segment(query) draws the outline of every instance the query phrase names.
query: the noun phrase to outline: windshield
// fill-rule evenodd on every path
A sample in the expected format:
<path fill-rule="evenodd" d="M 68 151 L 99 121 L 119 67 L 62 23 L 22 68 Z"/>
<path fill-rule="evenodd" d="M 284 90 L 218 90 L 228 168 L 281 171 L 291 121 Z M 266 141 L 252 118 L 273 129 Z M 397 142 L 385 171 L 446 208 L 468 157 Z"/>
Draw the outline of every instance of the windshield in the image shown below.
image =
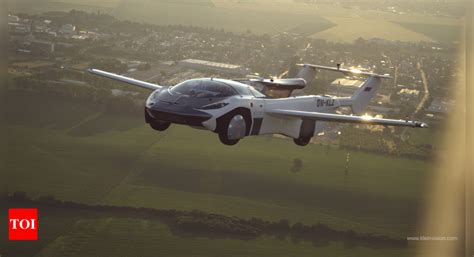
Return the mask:
<path fill-rule="evenodd" d="M 199 98 L 220 97 L 228 97 L 237 94 L 231 87 L 223 83 L 217 81 L 211 80 L 206 80 L 200 79 L 202 80 L 189 80 L 181 83 L 175 86 L 170 89 L 171 94 L 176 95 L 182 95 L 195 97 Z"/>

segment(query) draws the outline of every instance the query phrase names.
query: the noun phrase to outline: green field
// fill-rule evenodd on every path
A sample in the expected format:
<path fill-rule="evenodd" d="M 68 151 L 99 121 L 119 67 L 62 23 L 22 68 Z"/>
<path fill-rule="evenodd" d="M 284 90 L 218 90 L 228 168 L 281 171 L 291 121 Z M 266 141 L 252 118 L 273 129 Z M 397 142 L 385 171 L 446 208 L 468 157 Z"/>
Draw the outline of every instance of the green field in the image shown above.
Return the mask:
<path fill-rule="evenodd" d="M 155 132 L 143 123 L 143 118 L 105 114 L 101 105 L 84 103 L 72 98 L 63 99 L 52 96 L 16 91 L 9 91 L 7 105 L 15 104 L 18 108 L 7 108 L 7 125 L 2 132 L 8 135 L 7 152 L 2 175 L 8 178 L 7 192 L 24 191 L 31 197 L 52 195 L 59 199 L 95 204 L 104 204 L 184 210 L 199 210 L 244 218 L 257 217 L 269 220 L 289 219 L 291 223 L 300 222 L 307 224 L 323 223 L 340 230 L 352 229 L 358 232 L 367 232 L 403 238 L 415 234 L 419 206 L 424 197 L 424 189 L 429 178 L 430 163 L 414 160 L 400 159 L 358 152 L 352 152 L 349 173 L 344 173 L 346 152 L 325 146 L 313 145 L 302 147 L 295 146 L 290 140 L 270 137 L 249 137 L 232 147 L 222 145 L 215 134 L 182 126 L 173 126 L 164 133 Z M 41 251 L 46 256 L 62 255 L 65 246 L 81 239 L 88 227 L 96 226 L 104 230 L 93 230 L 81 247 L 73 251 L 72 255 L 90 255 L 96 248 L 96 240 L 106 240 L 103 254 L 107 255 L 128 236 L 124 231 L 128 231 L 134 235 L 148 235 L 133 240 L 148 239 L 161 242 L 166 246 L 151 243 L 147 249 L 169 256 L 171 252 L 179 256 L 195 253 L 218 255 L 233 248 L 231 255 L 247 255 L 253 251 L 266 255 L 294 252 L 309 255 L 320 252 L 354 254 L 337 244 L 320 248 L 304 243 L 279 242 L 272 238 L 260 238 L 248 241 L 232 239 L 220 240 L 196 238 L 182 238 L 172 235 L 157 222 L 149 222 L 136 219 L 102 219 L 77 221 L 72 229 L 60 234 L 54 241 Z M 124 246 L 123 256 L 145 245 L 132 243 Z M 303 161 L 303 169 L 296 173 L 291 171 L 295 157 Z M 372 249 L 360 248 L 360 255 L 377 252 Z M 408 253 L 411 249 L 398 249 L 394 253 Z M 134 225 L 143 223 L 151 225 L 138 228 Z"/>

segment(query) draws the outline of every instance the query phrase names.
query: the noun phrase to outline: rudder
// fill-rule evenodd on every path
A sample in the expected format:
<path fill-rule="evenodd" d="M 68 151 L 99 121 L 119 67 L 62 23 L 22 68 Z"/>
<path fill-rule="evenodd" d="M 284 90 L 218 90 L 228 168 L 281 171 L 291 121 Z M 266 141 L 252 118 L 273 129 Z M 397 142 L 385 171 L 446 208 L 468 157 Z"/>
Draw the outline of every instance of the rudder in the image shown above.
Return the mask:
<path fill-rule="evenodd" d="M 306 85 L 309 86 L 315 78 L 316 72 L 316 71 L 314 68 L 310 66 L 305 64 L 301 70 L 300 70 L 296 76 L 296 78 L 302 78 L 306 81 Z"/>
<path fill-rule="evenodd" d="M 351 97 L 351 107 L 354 114 L 360 115 L 364 112 L 372 98 L 374 97 L 381 84 L 381 78 L 374 76 L 370 76 L 364 82 Z"/>

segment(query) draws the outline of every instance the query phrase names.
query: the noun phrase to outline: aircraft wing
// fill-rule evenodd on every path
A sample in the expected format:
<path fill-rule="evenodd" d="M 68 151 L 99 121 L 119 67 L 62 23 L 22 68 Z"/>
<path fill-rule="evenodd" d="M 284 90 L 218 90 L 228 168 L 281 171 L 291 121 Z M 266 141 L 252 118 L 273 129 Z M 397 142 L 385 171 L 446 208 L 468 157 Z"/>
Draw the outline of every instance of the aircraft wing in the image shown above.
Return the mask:
<path fill-rule="evenodd" d="M 126 83 L 140 87 L 152 90 L 155 90 L 161 88 L 159 85 L 143 81 L 120 75 L 113 73 L 91 68 L 92 69 L 88 69 L 88 72 L 93 74 L 111 79 Z"/>
<path fill-rule="evenodd" d="M 419 128 L 427 128 L 428 126 L 426 123 L 418 121 L 400 120 L 392 119 L 374 118 L 369 116 L 365 116 L 345 115 L 328 113 L 312 112 L 293 110 L 274 109 L 276 110 L 270 110 L 265 112 L 271 115 L 281 116 L 295 118 L 307 119 L 311 120 L 320 121 L 336 122 L 349 123 L 370 124 L 375 125 L 400 126 Z"/>

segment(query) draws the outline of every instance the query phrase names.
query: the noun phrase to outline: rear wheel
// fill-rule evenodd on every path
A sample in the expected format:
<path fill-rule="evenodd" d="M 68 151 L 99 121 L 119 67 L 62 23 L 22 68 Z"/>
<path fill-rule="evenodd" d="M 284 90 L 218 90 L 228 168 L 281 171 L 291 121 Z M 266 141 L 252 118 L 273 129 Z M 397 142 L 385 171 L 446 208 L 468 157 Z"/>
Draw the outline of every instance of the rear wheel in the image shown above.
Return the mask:
<path fill-rule="evenodd" d="M 169 128 L 171 123 L 170 122 L 156 121 L 150 121 L 150 126 L 155 130 L 160 131 L 164 131 Z"/>
<path fill-rule="evenodd" d="M 248 124 L 245 117 L 245 114 L 240 112 L 232 112 L 221 118 L 219 122 L 217 131 L 220 140 L 223 144 L 228 145 L 234 145 L 238 143 L 240 139 L 246 135 Z"/>
<path fill-rule="evenodd" d="M 300 137 L 298 138 L 294 138 L 293 140 L 295 144 L 300 146 L 304 146 L 308 145 L 311 140 L 312 137 Z"/>
<path fill-rule="evenodd" d="M 220 133 L 219 134 L 219 138 L 222 143 L 226 145 L 230 145 L 229 146 L 237 144 L 240 140 L 241 139 L 229 139 L 227 136 Z"/>

